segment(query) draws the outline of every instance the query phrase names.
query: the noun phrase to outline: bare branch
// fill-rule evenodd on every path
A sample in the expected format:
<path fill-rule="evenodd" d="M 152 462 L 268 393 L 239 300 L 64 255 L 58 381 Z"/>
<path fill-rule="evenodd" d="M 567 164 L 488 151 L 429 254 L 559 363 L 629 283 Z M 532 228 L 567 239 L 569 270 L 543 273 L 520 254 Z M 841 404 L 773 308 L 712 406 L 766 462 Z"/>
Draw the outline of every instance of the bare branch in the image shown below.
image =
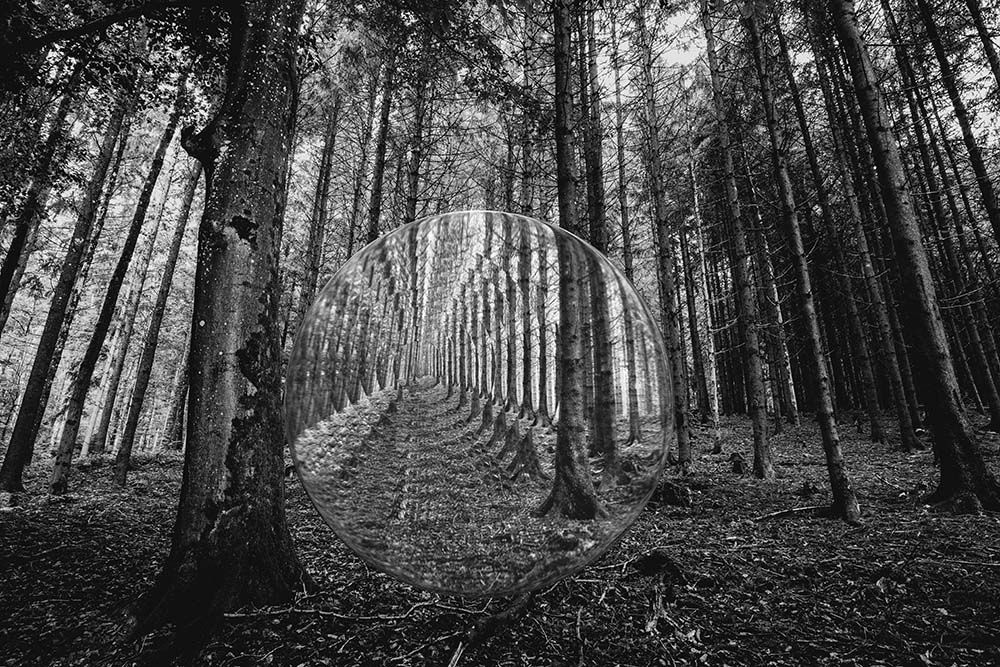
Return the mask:
<path fill-rule="evenodd" d="M 9 47 L 10 51 L 17 53 L 24 53 L 33 51 L 53 43 L 73 39 L 104 30 L 113 25 L 135 18 L 152 14 L 163 9 L 216 3 L 206 3 L 195 0 L 155 0 L 104 16 L 70 28 L 54 30 L 37 37 L 30 38 L 14 42 Z"/>

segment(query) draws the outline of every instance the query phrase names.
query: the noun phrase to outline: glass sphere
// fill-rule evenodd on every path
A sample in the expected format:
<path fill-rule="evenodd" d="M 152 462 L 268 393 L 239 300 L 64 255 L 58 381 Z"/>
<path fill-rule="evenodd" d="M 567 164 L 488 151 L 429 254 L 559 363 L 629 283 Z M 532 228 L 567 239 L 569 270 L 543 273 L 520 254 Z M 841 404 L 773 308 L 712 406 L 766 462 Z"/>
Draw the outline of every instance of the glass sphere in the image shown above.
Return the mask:
<path fill-rule="evenodd" d="M 521 215 L 473 210 L 433 216 L 397 228 L 354 255 L 323 288 L 299 326 L 285 379 L 288 438 L 299 477 L 320 514 L 344 542 L 369 564 L 418 587 L 444 593 L 474 596 L 513 595 L 546 586 L 586 565 L 607 550 L 639 514 L 657 484 L 674 434 L 668 363 L 656 322 L 632 285 L 606 257 L 567 231 Z"/>

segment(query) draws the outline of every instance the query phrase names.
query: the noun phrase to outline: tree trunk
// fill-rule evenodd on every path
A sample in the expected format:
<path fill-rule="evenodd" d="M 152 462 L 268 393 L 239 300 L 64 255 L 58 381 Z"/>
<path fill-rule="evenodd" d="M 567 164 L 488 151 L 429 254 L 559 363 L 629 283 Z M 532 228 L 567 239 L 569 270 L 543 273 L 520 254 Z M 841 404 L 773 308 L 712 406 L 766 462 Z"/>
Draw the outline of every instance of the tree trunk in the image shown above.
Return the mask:
<path fill-rule="evenodd" d="M 70 110 L 77 99 L 77 92 L 87 61 L 83 59 L 77 63 L 52 121 L 48 136 L 34 162 L 30 184 L 19 212 L 13 222 L 14 230 L 3 262 L 0 266 L 0 335 L 5 326 L 30 254 L 33 250 L 34 240 L 44 213 L 55 175 L 55 162 L 68 134 L 67 119 Z"/>
<path fill-rule="evenodd" d="M 634 261 L 632 243 L 632 232 L 629 212 L 628 191 L 628 182 L 625 155 L 624 109 L 621 97 L 621 70 L 619 60 L 617 31 L 615 16 L 610 12 L 609 19 L 611 27 L 611 42 L 612 54 L 611 59 L 614 70 L 615 94 L 615 125 L 617 160 L 617 179 L 620 221 L 619 225 L 622 236 L 622 244 L 623 264 L 626 277 L 630 282 L 634 280 Z"/>
<path fill-rule="evenodd" d="M 295 112 L 296 37 L 304 9 L 304 0 L 251 0 L 230 10 L 230 56 L 224 104 L 202 132 L 187 135 L 185 147 L 201 161 L 206 173 L 206 203 L 200 226 L 191 341 L 188 440 L 180 502 L 169 555 L 153 587 L 130 609 L 131 635 L 143 635 L 166 623 L 174 626 L 169 652 L 184 651 L 191 658 L 224 612 L 245 605 L 265 606 L 289 601 L 307 577 L 296 557 L 286 522 L 283 483 L 284 434 L 281 401 L 281 360 L 276 319 L 281 228 L 285 205 L 284 169 Z"/>
<path fill-rule="evenodd" d="M 616 445 L 614 435 L 615 407 L 615 393 L 611 337 L 611 324 L 606 283 L 599 267 L 591 264 L 587 269 L 594 272 L 589 285 L 592 343 L 593 403 L 590 450 L 603 455 L 605 460 L 605 483 L 612 484 L 617 474 Z M 603 134 L 600 111 L 601 99 L 594 20 L 594 7 L 588 6 L 585 11 L 585 40 L 581 38 L 581 48 L 586 56 L 580 66 L 586 65 L 585 76 L 581 77 L 581 91 L 586 91 L 583 107 L 586 114 L 584 144 L 588 201 L 589 242 L 602 254 L 608 254 L 609 236 L 607 226 L 603 152 L 602 148 Z"/>
<path fill-rule="evenodd" d="M 385 68 L 378 129 L 376 134 L 375 157 L 372 180 L 366 241 L 370 244 L 379 238 L 379 226 L 382 204 L 382 195 L 387 149 L 387 139 L 390 127 L 390 115 L 395 88 L 397 59 L 394 46 Z"/>
<path fill-rule="evenodd" d="M 814 31 L 810 28 L 810 36 L 817 61 L 817 69 L 827 111 L 840 182 L 840 187 L 848 205 L 852 234 L 858 249 L 865 286 L 878 333 L 879 351 L 894 403 L 899 429 L 901 450 L 910 451 L 922 448 L 914 430 L 914 423 L 910 414 L 902 372 L 902 359 L 897 355 L 889 310 L 891 306 L 886 303 L 868 244 L 857 194 L 852 181 L 851 171 L 845 156 L 846 146 L 832 88 L 823 63 L 824 57 L 830 55 L 825 48 L 821 47 Z"/>
<path fill-rule="evenodd" d="M 994 93 L 1000 92 L 1000 60 L 993 40 L 993 36 L 989 31 L 985 23 L 983 15 L 982 7 L 979 0 L 964 0 L 969 11 L 978 34 L 991 71 L 998 88 Z"/>
<path fill-rule="evenodd" d="M 682 337 L 679 319 L 675 273 L 674 245 L 671 236 L 671 226 L 664 188 L 664 171 L 660 155 L 660 126 L 654 93 L 651 42 L 645 21 L 643 7 L 636 10 L 636 21 L 640 39 L 639 46 L 642 51 L 642 83 L 645 106 L 647 139 L 646 168 L 650 184 L 654 210 L 653 225 L 653 235 L 657 258 L 657 270 L 663 323 L 668 355 L 671 367 L 674 420 L 677 436 L 678 462 L 685 471 L 692 460 L 691 453 L 686 384 L 686 360 L 682 350 Z"/>
<path fill-rule="evenodd" d="M 871 440 L 876 443 L 886 443 L 886 436 L 882 424 L 874 372 L 869 349 L 846 259 L 840 242 L 828 188 L 820 167 L 797 82 L 793 72 L 787 44 L 780 26 L 777 21 L 774 28 L 778 40 L 782 65 L 789 88 L 815 188 L 824 226 L 831 238 L 835 261 L 838 268 L 840 287 L 847 308 L 852 347 L 859 366 L 866 410 L 869 422 Z"/>
<path fill-rule="evenodd" d="M 100 197 L 124 118 L 130 105 L 129 100 L 120 100 L 113 110 L 100 145 L 92 176 L 80 206 L 67 252 L 64 258 L 43 329 L 4 460 L 0 470 L 0 492 L 17 492 L 23 490 L 23 471 L 30 460 L 43 412 L 39 409 L 43 396 L 47 397 L 52 381 L 48 376 L 70 299 L 84 255 Z"/>
<path fill-rule="evenodd" d="M 688 152 L 692 197 L 693 235 L 695 247 L 695 265 L 698 277 L 696 290 L 705 307 L 705 332 L 703 350 L 703 369 L 708 412 L 702 414 L 702 424 L 711 423 L 713 436 L 713 446 L 712 453 L 721 453 L 721 439 L 719 429 L 719 399 L 716 348 L 713 331 L 714 322 L 708 285 L 708 279 L 702 228 L 701 194 L 695 162 L 693 146 L 689 143 Z"/>
<path fill-rule="evenodd" d="M 419 197 L 420 174 L 423 161 L 424 141 L 424 135 L 430 90 L 428 69 L 432 64 L 424 61 L 421 65 L 415 86 L 413 108 L 414 115 L 413 124 L 413 129 L 410 141 L 410 154 L 406 173 L 407 187 L 403 223 L 413 222 L 417 216 L 417 205 Z M 429 59 L 430 55 L 425 53 L 424 58 Z"/>
<path fill-rule="evenodd" d="M 561 232 L 555 231 L 555 242 L 558 259 L 559 306 L 558 361 L 560 372 L 559 415 L 555 456 L 555 477 L 549 496 L 535 512 L 539 515 L 552 514 L 580 520 L 600 518 L 607 514 L 597 498 L 585 453 L 585 416 L 583 408 L 583 356 L 580 315 L 583 282 L 586 273 L 572 248 L 572 240 L 561 237 Z M 570 124 L 573 102 L 570 88 L 572 47 L 570 27 L 572 0 L 556 0 L 553 6 L 555 82 L 555 126 L 558 196 L 561 228 L 571 232 L 579 230 L 576 205 L 576 186 L 573 153 L 573 132 Z"/>
<path fill-rule="evenodd" d="M 67 391 L 69 398 L 66 408 L 65 421 L 58 448 L 50 488 L 52 494 L 61 494 L 67 490 L 68 470 L 73 456 L 85 401 L 97 363 L 113 318 L 119 295 L 129 269 L 133 255 L 168 148 L 173 138 L 180 115 L 182 102 L 186 92 L 186 77 L 182 77 L 174 106 L 153 157 L 151 165 L 138 199 L 133 217 L 117 263 L 113 272 L 91 337 L 72 383 Z M 152 239 L 144 260 L 147 264 L 153 243 Z M 137 279 L 140 283 L 145 272 L 143 267 Z M 156 227 L 150 238 L 155 239 Z"/>
<path fill-rule="evenodd" d="M 955 73 L 944 49 L 928 0 L 916 0 L 922 22 L 928 38 L 932 47 L 941 72 L 941 81 L 951 101 L 963 138 L 980 191 L 983 205 L 994 232 L 996 238 L 1000 243 L 1000 212 L 993 183 L 989 176 L 982 152 L 975 137 L 967 109 L 959 91 Z"/>
<path fill-rule="evenodd" d="M 298 307 L 297 320 L 300 324 L 305 313 L 312 304 L 315 294 L 323 261 L 328 210 L 329 188 L 342 100 L 341 95 L 337 92 L 329 115 L 325 131 L 319 173 L 314 198 L 309 230 L 302 281 Z"/>
<path fill-rule="evenodd" d="M 730 145 L 729 116 L 716 51 L 714 35 L 708 2 L 702 2 L 701 16 L 706 36 L 717 132 L 722 156 L 727 205 L 732 228 L 732 242 L 734 254 L 732 265 L 733 280 L 737 295 L 738 312 L 743 322 L 743 343 L 749 387 L 747 392 L 749 401 L 748 409 L 753 427 L 754 458 L 753 469 L 755 477 L 772 480 L 775 475 L 771 451 L 767 435 L 767 420 L 764 379 L 758 332 L 758 317 L 748 270 L 749 254 L 736 184 L 734 161 Z"/>
<path fill-rule="evenodd" d="M 184 348 L 178 360 L 171 395 L 171 407 L 163 428 L 161 444 L 165 444 L 167 449 L 178 450 L 184 449 L 185 417 L 187 400 L 189 371 L 188 363 L 190 332 L 185 338 Z"/>
<path fill-rule="evenodd" d="M 201 175 L 200 165 L 192 173 L 183 201 L 174 234 L 169 247 L 163 269 L 155 303 L 151 312 L 147 333 L 139 361 L 122 437 L 117 452 L 115 466 L 115 482 L 120 488 L 124 486 L 129 466 L 131 453 L 152 369 L 162 321 L 181 244 L 188 221 L 191 208 Z"/>
<path fill-rule="evenodd" d="M 841 518 L 850 523 L 859 523 L 860 509 L 843 460 L 839 434 L 835 420 L 825 351 L 821 340 L 819 325 L 812 290 L 810 273 L 801 236 L 791 180 L 788 173 L 785 152 L 780 138 L 770 75 L 756 15 L 755 0 L 746 0 L 743 15 L 750 39 L 752 54 L 759 82 L 766 126 L 771 145 L 772 165 L 781 202 L 782 220 L 795 272 L 801 314 L 807 329 L 811 355 L 818 382 L 817 393 L 817 417 L 820 427 L 833 497 L 833 510 Z"/>
<path fill-rule="evenodd" d="M 883 97 L 875 84 L 877 80 L 866 46 L 859 29 L 853 0 L 829 0 L 839 39 L 847 58 L 877 168 L 884 204 L 894 243 L 903 286 L 902 293 L 917 352 L 922 362 L 927 416 L 940 466 L 939 486 L 929 499 L 933 502 L 950 501 L 963 510 L 1000 509 L 1000 486 L 986 467 L 978 444 L 972 437 L 972 430 L 958 404 L 958 389 L 940 313 L 934 294 L 933 282 L 908 187 L 898 145 Z"/>

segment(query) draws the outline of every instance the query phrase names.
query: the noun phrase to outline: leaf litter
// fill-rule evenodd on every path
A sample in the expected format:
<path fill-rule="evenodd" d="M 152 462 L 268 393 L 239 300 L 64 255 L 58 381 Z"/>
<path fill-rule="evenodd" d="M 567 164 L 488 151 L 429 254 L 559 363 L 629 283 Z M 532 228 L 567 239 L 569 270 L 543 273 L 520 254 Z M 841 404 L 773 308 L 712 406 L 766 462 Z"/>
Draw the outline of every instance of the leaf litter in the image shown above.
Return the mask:
<path fill-rule="evenodd" d="M 471 600 L 420 591 L 373 569 L 353 554 L 320 519 L 297 480 L 288 478 L 288 517 L 299 554 L 319 586 L 286 606 L 240 610 L 229 615 L 197 660 L 203 665 L 744 665 L 1000 665 L 1000 515 L 957 516 L 933 511 L 919 502 L 937 479 L 930 452 L 903 455 L 869 443 L 863 434 L 843 429 L 845 455 L 863 507 L 864 525 L 858 527 L 797 512 L 760 521 L 760 516 L 829 501 L 817 426 L 809 420 L 772 437 L 779 479 L 768 483 L 733 474 L 729 454 L 749 450 L 748 423 L 734 419 L 722 424 L 723 454 L 710 456 L 710 432 L 696 429 L 694 473 L 673 480 L 691 489 L 691 506 L 652 505 L 599 562 L 539 592 L 514 598 Z M 133 665 L 140 645 L 122 644 L 119 631 L 124 606 L 151 584 L 167 551 L 179 492 L 182 458 L 165 453 L 139 459 L 126 491 L 112 486 L 110 465 L 99 465 L 76 472 L 74 491 L 60 499 L 28 493 L 20 505 L 0 513 L 0 665 Z M 25 480 L 29 489 L 43 489 L 49 462 L 38 460 Z M 983 435 L 990 466 L 997 471 L 996 438 Z"/>

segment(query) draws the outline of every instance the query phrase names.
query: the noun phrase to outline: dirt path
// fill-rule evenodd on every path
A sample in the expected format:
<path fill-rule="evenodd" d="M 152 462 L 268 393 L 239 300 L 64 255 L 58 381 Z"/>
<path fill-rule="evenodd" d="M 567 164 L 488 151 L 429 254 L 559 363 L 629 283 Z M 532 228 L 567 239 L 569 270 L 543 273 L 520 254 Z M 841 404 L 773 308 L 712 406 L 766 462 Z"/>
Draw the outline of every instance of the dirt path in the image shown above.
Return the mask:
<path fill-rule="evenodd" d="M 504 447 L 503 440 L 491 443 L 493 428 L 480 429 L 480 420 L 468 420 L 468 408 L 459 409 L 457 393 L 449 398 L 445 386 L 423 381 L 405 389 L 397 402 L 392 391 L 374 396 L 372 401 L 315 426 L 300 437 L 295 446 L 305 464 L 303 477 L 324 516 L 336 526 L 341 537 L 369 562 L 428 589 L 443 591 L 463 591 L 489 595 L 516 590 L 554 580 L 599 552 L 624 527 L 623 520 L 630 508 L 608 495 L 605 501 L 612 515 L 605 521 L 576 521 L 531 515 L 549 494 L 552 472 L 548 451 L 553 435 L 535 429 L 544 478 L 521 475 L 515 480 L 507 469 L 516 452 Z M 507 414 L 508 426 L 516 420 L 516 414 Z"/>

